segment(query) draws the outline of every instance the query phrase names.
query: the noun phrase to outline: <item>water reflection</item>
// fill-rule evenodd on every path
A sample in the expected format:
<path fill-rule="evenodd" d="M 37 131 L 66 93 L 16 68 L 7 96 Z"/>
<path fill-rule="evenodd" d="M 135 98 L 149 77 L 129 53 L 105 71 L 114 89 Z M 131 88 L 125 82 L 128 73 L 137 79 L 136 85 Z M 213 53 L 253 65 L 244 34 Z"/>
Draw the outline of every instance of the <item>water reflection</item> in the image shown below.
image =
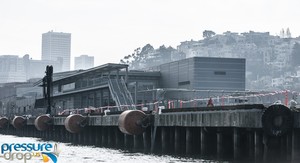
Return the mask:
<path fill-rule="evenodd" d="M 89 146 L 76 146 L 69 143 L 58 143 L 60 152 L 58 159 L 59 163 L 97 163 L 101 162 L 110 163 L 191 163 L 195 162 L 204 163 L 227 163 L 227 161 L 221 161 L 205 160 L 198 158 L 193 158 L 177 157 L 165 155 L 155 155 L 139 153 L 134 153 L 126 151 L 113 149 L 93 147 Z M 36 143 L 41 141 L 44 142 L 43 140 L 37 138 L 25 137 L 19 137 L 7 135 L 0 135 L 0 144 L 7 143 Z M 4 162 L 7 161 L 1 158 L 0 162 Z M 54 143 L 56 142 L 49 141 L 49 143 Z M 13 161 L 16 162 L 18 161 Z"/>

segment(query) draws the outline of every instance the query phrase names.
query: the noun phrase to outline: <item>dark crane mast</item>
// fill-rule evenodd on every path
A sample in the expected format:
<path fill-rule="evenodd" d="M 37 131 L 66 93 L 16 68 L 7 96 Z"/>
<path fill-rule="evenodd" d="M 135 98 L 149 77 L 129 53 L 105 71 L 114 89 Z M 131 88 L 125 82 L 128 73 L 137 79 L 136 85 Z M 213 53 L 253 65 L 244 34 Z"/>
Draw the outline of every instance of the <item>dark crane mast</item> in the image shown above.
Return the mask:
<path fill-rule="evenodd" d="M 51 101 L 52 89 L 53 73 L 53 66 L 51 65 L 52 66 L 47 65 L 46 70 L 46 76 L 44 76 L 43 81 L 43 93 L 44 97 L 47 102 L 47 107 L 46 114 L 51 114 Z"/>

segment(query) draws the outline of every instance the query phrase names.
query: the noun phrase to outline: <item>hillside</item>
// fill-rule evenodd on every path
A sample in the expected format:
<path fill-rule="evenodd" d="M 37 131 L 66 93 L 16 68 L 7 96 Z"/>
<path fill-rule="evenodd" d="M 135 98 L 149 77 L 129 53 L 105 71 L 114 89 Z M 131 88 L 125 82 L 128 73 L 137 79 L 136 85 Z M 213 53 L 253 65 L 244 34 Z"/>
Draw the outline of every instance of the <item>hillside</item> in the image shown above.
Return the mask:
<path fill-rule="evenodd" d="M 300 86 L 299 82 L 300 76 L 300 37 L 292 38 L 290 33 L 283 34 L 280 36 L 274 36 L 269 34 L 269 32 L 253 32 L 235 33 L 227 31 L 222 34 L 216 34 L 212 31 L 205 30 L 203 34 L 204 39 L 196 41 L 193 40 L 181 42 L 176 48 L 161 46 L 157 49 L 155 49 L 149 44 L 145 45 L 144 47 L 135 49 L 133 54 L 126 56 L 119 62 L 129 64 L 131 69 L 142 69 L 168 62 L 196 56 L 207 57 L 246 58 L 246 82 L 247 80 L 246 88 L 252 90 L 271 90 L 288 89 L 299 90 Z"/>

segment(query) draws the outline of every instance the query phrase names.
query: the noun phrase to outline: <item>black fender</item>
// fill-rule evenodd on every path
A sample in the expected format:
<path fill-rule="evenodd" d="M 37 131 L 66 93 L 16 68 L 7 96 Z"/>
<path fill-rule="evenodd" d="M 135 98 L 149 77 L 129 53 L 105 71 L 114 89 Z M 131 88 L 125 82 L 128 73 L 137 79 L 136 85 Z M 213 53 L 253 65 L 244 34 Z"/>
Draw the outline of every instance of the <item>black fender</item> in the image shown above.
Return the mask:
<path fill-rule="evenodd" d="M 268 108 L 264 110 L 262 117 L 262 126 L 265 133 L 270 136 L 280 136 L 284 135 L 290 131 L 291 129 L 292 131 L 294 121 L 293 118 L 293 112 L 287 107 L 281 104 L 275 104 L 268 107 Z"/>

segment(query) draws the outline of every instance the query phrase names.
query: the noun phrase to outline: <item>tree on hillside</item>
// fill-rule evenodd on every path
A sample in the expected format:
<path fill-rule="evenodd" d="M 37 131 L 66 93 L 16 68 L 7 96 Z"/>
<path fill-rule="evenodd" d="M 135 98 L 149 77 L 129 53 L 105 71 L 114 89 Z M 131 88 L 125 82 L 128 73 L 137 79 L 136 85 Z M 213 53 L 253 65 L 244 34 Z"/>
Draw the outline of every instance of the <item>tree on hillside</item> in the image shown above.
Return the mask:
<path fill-rule="evenodd" d="M 153 46 L 149 44 L 147 44 L 142 48 L 141 53 L 142 54 L 147 54 L 152 51 L 154 50 Z"/>
<path fill-rule="evenodd" d="M 294 47 L 293 45 L 292 56 L 292 63 L 291 61 L 292 67 L 295 67 L 300 66 L 300 45 L 299 43 L 295 43 Z"/>
<path fill-rule="evenodd" d="M 203 38 L 204 38 L 207 39 L 205 38 L 210 38 L 216 34 L 216 33 L 210 30 L 204 30 L 203 33 Z"/>
<path fill-rule="evenodd" d="M 225 43 L 227 44 L 225 45 L 229 45 L 237 43 L 236 42 L 235 38 L 233 38 L 233 37 L 229 35 L 228 37 L 227 35 L 227 39 Z"/>
<path fill-rule="evenodd" d="M 120 61 L 121 64 L 125 64 L 126 63 L 122 58 Z"/>
<path fill-rule="evenodd" d="M 286 38 L 291 38 L 291 33 L 289 28 L 287 28 L 286 31 Z"/>

